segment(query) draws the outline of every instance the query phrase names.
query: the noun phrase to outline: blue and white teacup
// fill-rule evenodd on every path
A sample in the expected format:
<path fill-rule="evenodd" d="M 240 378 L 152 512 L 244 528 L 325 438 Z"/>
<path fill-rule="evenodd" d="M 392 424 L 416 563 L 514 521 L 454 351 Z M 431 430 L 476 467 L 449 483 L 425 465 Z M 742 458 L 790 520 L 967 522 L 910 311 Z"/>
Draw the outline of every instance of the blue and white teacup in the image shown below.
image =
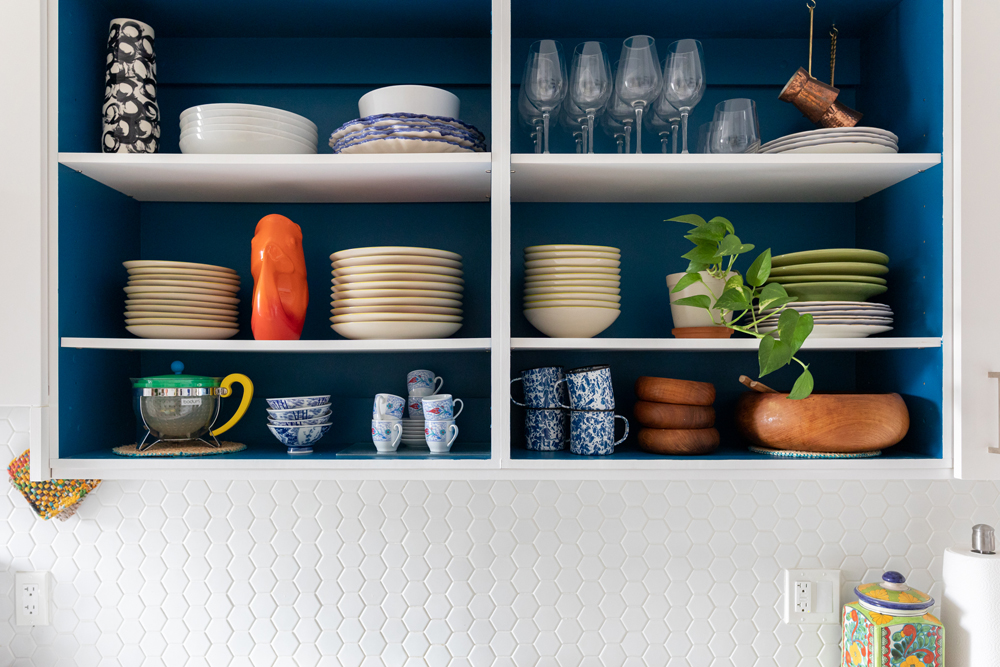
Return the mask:
<path fill-rule="evenodd" d="M 565 449 L 568 438 L 568 413 L 562 409 L 553 409 L 547 408 L 535 409 L 529 408 L 525 414 L 526 449 L 533 451 L 556 451 Z"/>
<path fill-rule="evenodd" d="M 412 395 L 407 397 L 407 405 L 408 417 L 411 419 L 417 419 L 424 420 L 423 411 L 423 398 L 425 397 Z"/>
<path fill-rule="evenodd" d="M 423 416 L 426 421 L 444 421 L 456 419 L 464 408 L 464 402 L 460 399 L 455 399 L 449 394 L 438 394 L 434 395 L 423 397 Z M 458 411 L 453 410 L 456 403 L 458 406 Z"/>
<path fill-rule="evenodd" d="M 268 423 L 269 429 L 275 437 L 287 447 L 289 454 L 296 454 L 311 453 L 313 444 L 323 437 L 331 427 L 331 424 L 295 426 L 276 426 Z"/>
<path fill-rule="evenodd" d="M 332 412 L 330 405 L 324 405 L 315 407 L 285 410 L 267 409 L 270 421 L 285 421 L 308 420 L 329 416 Z"/>
<path fill-rule="evenodd" d="M 442 420 L 438 421 L 429 421 L 425 422 L 425 440 L 431 452 L 440 453 L 448 452 L 457 438 L 459 429 L 454 420 Z"/>
<path fill-rule="evenodd" d="M 608 365 L 598 365 L 579 368 L 565 372 L 565 378 L 559 384 L 565 384 L 568 390 L 569 400 L 569 405 L 561 405 L 561 407 L 579 410 L 614 410 L 615 402 L 610 370 Z"/>
<path fill-rule="evenodd" d="M 535 368 L 521 371 L 521 376 L 511 380 L 511 387 L 516 382 L 522 382 L 524 391 L 525 403 L 520 403 L 511 396 L 512 402 L 522 407 L 535 408 L 555 408 L 566 402 L 565 389 L 558 383 L 564 379 L 563 367 L 558 366 Z"/>
<path fill-rule="evenodd" d="M 402 435 L 402 424 L 397 420 L 384 420 L 372 419 L 372 440 L 378 452 L 393 452 L 398 449 Z"/>
<path fill-rule="evenodd" d="M 402 419 L 404 407 L 406 406 L 406 401 L 401 397 L 396 395 L 380 393 L 376 395 L 374 401 L 372 418 L 377 420 L 382 419 Z"/>
<path fill-rule="evenodd" d="M 330 403 L 330 395 L 319 395 L 320 396 L 284 398 L 265 399 L 269 408 L 276 409 L 294 409 L 324 406 Z"/>
<path fill-rule="evenodd" d="M 407 381 L 408 395 L 422 397 L 433 395 L 439 392 L 443 386 L 443 378 L 436 376 L 431 370 L 413 370 L 407 374 Z"/>
<path fill-rule="evenodd" d="M 570 452 L 577 455 L 600 456 L 613 454 L 615 446 L 627 439 L 629 432 L 629 424 L 627 419 L 620 415 L 615 415 L 612 410 L 589 411 L 573 410 L 570 414 L 571 433 L 570 444 Z M 614 437 L 614 419 L 622 419 L 625 423 L 625 430 L 622 438 L 616 441 Z"/>

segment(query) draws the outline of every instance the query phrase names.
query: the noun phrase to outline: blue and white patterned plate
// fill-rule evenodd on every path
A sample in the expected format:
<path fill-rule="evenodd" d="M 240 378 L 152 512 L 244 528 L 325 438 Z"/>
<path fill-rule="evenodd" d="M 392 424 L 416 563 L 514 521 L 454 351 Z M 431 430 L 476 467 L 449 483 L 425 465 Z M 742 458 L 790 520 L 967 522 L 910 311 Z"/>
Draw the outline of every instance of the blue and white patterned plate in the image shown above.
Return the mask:
<path fill-rule="evenodd" d="M 404 123 L 412 125 L 431 123 L 436 123 L 448 125 L 470 132 L 481 142 L 485 142 L 485 136 L 476 128 L 470 124 L 454 118 L 403 113 L 381 114 L 352 120 L 347 122 L 333 133 L 330 140 L 331 144 L 335 143 L 348 134 L 370 127 L 374 127 Z"/>
<path fill-rule="evenodd" d="M 386 154 L 409 153 L 460 153 L 483 152 L 460 146 L 454 143 L 438 139 L 427 139 L 407 137 L 383 137 L 367 139 L 350 145 L 338 152 L 342 154 Z"/>
<path fill-rule="evenodd" d="M 782 458 L 789 458 L 830 459 L 844 459 L 867 458 L 876 457 L 881 455 L 883 451 L 879 450 L 866 452 L 846 453 L 834 453 L 814 452 L 790 450 L 780 450 L 756 446 L 749 446 L 748 449 L 752 452 L 765 455 Z"/>
<path fill-rule="evenodd" d="M 382 126 L 378 128 L 371 128 L 349 134 L 331 145 L 335 153 L 340 152 L 348 146 L 370 138 L 393 137 L 407 137 L 444 140 L 474 150 L 485 150 L 485 144 L 477 140 L 470 134 L 462 130 L 458 130 L 450 126 L 440 124 L 432 125 L 416 126 L 402 125 Z"/>

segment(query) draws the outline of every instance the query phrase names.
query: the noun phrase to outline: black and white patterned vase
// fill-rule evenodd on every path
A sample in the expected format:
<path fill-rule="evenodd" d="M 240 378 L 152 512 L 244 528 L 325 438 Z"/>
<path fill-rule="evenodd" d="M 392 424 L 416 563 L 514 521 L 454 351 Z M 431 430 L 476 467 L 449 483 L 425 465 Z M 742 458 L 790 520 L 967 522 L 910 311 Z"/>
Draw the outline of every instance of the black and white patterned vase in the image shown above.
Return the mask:
<path fill-rule="evenodd" d="M 102 150 L 106 153 L 155 153 L 159 151 L 160 129 L 160 117 L 157 103 L 156 60 L 154 49 L 155 32 L 148 24 L 132 19 L 118 18 L 111 21 L 107 46 L 106 87 L 103 108 Z"/>

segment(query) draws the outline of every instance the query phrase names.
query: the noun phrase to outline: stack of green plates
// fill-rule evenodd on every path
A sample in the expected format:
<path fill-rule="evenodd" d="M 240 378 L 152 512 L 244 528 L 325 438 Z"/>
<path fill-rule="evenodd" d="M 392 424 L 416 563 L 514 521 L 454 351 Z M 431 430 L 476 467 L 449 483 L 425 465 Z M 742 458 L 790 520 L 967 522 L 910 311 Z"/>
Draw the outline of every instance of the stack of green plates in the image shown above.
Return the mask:
<path fill-rule="evenodd" d="M 880 252 L 862 249 L 842 248 L 805 251 L 772 257 L 772 268 L 768 282 L 781 284 L 789 295 L 797 297 L 799 301 L 865 301 L 887 291 L 885 275 L 888 271 L 888 256 Z"/>

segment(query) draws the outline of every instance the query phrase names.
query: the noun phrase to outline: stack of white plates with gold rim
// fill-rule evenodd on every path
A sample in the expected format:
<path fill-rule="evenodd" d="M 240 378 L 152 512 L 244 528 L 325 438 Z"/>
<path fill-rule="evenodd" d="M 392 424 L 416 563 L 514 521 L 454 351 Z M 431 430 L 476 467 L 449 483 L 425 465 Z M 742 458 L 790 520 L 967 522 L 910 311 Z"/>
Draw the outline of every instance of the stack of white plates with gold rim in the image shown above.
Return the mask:
<path fill-rule="evenodd" d="M 590 245 L 549 244 L 525 247 L 525 268 L 524 315 L 532 325 L 547 336 L 565 338 L 591 338 L 606 329 L 618 318 L 620 298 L 620 250 L 614 247 Z"/>
<path fill-rule="evenodd" d="M 348 339 L 411 339 L 444 338 L 452 335 L 461 328 L 463 319 L 462 300 L 464 286 L 461 255 L 446 250 L 401 246 L 380 246 L 344 250 L 331 254 L 333 279 L 331 320 L 334 331 Z"/>
<path fill-rule="evenodd" d="M 226 339 L 238 334 L 237 307 L 239 300 L 236 295 L 240 288 L 240 278 L 234 269 L 214 265 L 162 260 L 132 260 L 123 263 L 129 274 L 129 281 L 124 290 L 127 294 L 125 318 L 127 330 L 134 335 L 144 338 L 179 339 Z"/>

